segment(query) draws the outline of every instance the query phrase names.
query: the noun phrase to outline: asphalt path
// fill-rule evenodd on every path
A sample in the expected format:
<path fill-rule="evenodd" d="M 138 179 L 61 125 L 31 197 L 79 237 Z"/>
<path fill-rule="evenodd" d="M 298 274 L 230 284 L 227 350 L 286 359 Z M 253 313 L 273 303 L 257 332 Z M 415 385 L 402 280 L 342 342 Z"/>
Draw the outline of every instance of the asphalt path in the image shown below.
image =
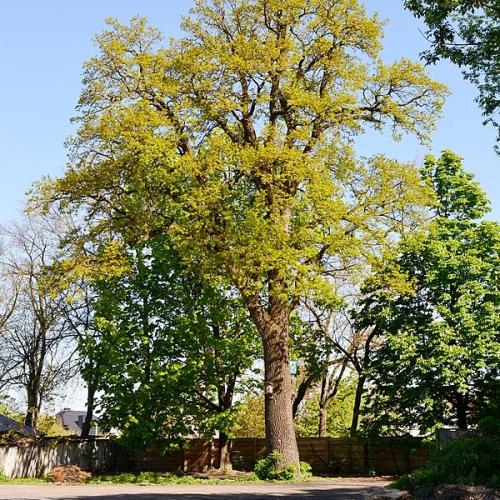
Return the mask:
<path fill-rule="evenodd" d="M 210 498 L 216 498 L 222 500 L 257 500 L 269 498 L 280 498 L 326 500 L 336 499 L 351 500 L 362 500 L 369 497 L 369 489 L 375 487 L 381 487 L 387 485 L 388 481 L 383 479 L 363 480 L 351 480 L 339 479 L 316 483 L 294 484 L 251 484 L 201 485 L 189 486 L 185 485 L 165 486 L 107 485 L 64 486 L 60 485 L 0 485 L 0 499 L 21 500 L 74 500 L 87 499 L 136 500 L 206 500 Z"/>

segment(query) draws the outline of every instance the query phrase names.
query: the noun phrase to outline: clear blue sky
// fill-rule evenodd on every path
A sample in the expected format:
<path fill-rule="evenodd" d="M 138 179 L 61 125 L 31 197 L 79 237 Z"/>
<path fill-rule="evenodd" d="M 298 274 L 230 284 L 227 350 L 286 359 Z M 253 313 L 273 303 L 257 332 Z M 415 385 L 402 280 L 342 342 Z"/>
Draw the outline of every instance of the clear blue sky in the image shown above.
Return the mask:
<path fill-rule="evenodd" d="M 47 174 L 56 175 L 64 168 L 66 157 L 63 141 L 73 131 L 69 121 L 79 95 L 82 63 L 95 53 L 92 37 L 104 27 L 104 19 L 110 15 L 124 22 L 137 13 L 144 15 L 168 37 L 178 35 L 180 16 L 188 10 L 192 0 L 88 0 L 84 1 L 52 0 L 27 0 L 20 2 L 4 0 L 0 2 L 0 113 L 0 224 L 14 218 L 22 205 L 24 194 L 32 182 Z M 447 101 L 445 115 L 433 137 L 432 151 L 437 154 L 444 148 L 452 149 L 465 158 L 466 168 L 474 172 L 493 202 L 494 218 L 500 218 L 500 160 L 493 151 L 495 136 L 493 128 L 481 126 L 482 118 L 474 101 L 475 89 L 463 80 L 458 69 L 446 63 L 428 69 L 431 75 L 449 86 L 453 94 Z M 405 56 L 416 59 L 426 43 L 419 31 L 419 23 L 402 8 L 403 0 L 366 0 L 369 10 L 376 8 L 389 23 L 386 31 L 384 57 L 389 61 Z M 383 153 L 405 161 L 421 161 L 427 151 L 412 138 L 405 138 L 400 144 L 379 135 L 371 134 L 359 141 L 359 152 L 364 155 Z"/>

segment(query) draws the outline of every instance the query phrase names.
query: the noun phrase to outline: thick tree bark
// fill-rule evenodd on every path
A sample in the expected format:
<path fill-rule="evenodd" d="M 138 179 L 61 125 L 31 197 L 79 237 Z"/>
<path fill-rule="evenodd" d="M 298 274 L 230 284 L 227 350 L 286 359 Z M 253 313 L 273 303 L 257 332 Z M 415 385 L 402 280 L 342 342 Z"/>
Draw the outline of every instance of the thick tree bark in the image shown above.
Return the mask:
<path fill-rule="evenodd" d="M 82 425 L 81 438 L 87 438 L 89 437 L 92 424 L 93 415 L 94 411 L 94 407 L 95 393 L 96 391 L 94 386 L 89 384 L 87 388 L 87 396 L 86 413 L 84 421 Z"/>
<path fill-rule="evenodd" d="M 221 431 L 219 434 L 219 470 L 225 472 L 231 472 L 233 469 L 231 455 L 231 441 L 228 436 L 228 435 Z"/>
<path fill-rule="evenodd" d="M 293 306 L 286 299 L 278 298 L 283 289 L 279 284 L 279 278 L 277 272 L 269 273 L 269 304 L 264 308 L 258 296 L 244 297 L 251 317 L 261 336 L 263 345 L 265 374 L 264 379 L 265 411 L 266 446 L 268 453 L 277 452 L 281 457 L 277 464 L 278 469 L 292 465 L 295 469 L 297 474 L 300 474 L 300 465 L 298 449 L 294 425 L 292 402 L 293 394 L 289 355 L 289 319 Z"/>
<path fill-rule="evenodd" d="M 288 348 L 288 323 L 287 318 L 281 324 L 281 330 L 280 335 L 273 336 L 274 338 L 264 337 L 265 387 L 265 407 L 266 441 L 268 453 L 278 452 L 282 457 L 278 464 L 280 468 L 290 465 L 294 465 L 299 473 L 299 457 L 294 425 L 292 407 L 292 382 L 291 378 Z"/>

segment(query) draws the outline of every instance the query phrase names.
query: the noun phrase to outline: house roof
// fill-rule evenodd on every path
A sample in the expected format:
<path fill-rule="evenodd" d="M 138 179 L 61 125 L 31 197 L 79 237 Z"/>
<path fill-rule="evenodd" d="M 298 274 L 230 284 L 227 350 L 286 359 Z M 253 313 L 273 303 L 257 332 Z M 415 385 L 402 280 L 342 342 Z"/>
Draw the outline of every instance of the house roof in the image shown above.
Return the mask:
<path fill-rule="evenodd" d="M 74 433 L 79 435 L 81 433 L 82 429 L 83 422 L 85 421 L 86 411 L 64 410 L 57 414 L 63 426 L 70 431 Z M 90 435 L 93 436 L 97 435 L 97 425 L 92 425 L 90 431 Z M 97 421 L 97 417 L 94 414 L 92 420 L 93 422 Z"/>
<path fill-rule="evenodd" d="M 35 433 L 32 427 L 22 424 L 10 418 L 0 414 L 0 434 L 10 432 L 12 431 L 25 436 L 34 436 Z"/>

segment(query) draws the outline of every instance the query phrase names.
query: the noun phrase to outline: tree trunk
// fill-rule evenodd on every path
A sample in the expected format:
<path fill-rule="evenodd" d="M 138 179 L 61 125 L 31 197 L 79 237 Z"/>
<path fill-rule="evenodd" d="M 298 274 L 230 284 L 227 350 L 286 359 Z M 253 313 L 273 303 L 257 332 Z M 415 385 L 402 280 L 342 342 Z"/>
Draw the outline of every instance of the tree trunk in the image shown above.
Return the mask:
<path fill-rule="evenodd" d="M 295 466 L 298 473 L 300 473 L 299 462 L 299 457 L 294 425 L 292 407 L 292 385 L 288 349 L 288 320 L 282 320 L 279 335 L 273 336 L 274 338 L 264 337 L 263 341 L 264 347 L 265 377 L 265 413 L 266 443 L 268 453 L 277 452 L 282 456 L 278 462 L 278 467 L 282 468 L 291 465 Z"/>
<path fill-rule="evenodd" d="M 319 404 L 318 423 L 318 437 L 326 437 L 327 415 L 327 397 L 328 373 L 325 373 L 322 378 Z"/>
<path fill-rule="evenodd" d="M 27 409 L 24 422 L 25 425 L 31 427 L 36 431 L 37 424 L 40 405 L 39 384 L 38 379 L 35 377 L 29 380 L 26 388 L 27 404 Z"/>
<path fill-rule="evenodd" d="M 30 392 L 28 392 L 27 403 L 27 409 L 24 422 L 25 425 L 33 428 L 34 429 L 36 428 L 37 418 L 37 409 L 36 396 Z"/>
<path fill-rule="evenodd" d="M 81 438 L 87 438 L 89 437 L 92 424 L 93 415 L 94 411 L 95 387 L 92 385 L 88 385 L 87 390 L 87 398 L 86 413 L 84 421 L 82 425 Z"/>
<path fill-rule="evenodd" d="M 350 436 L 355 438 L 358 429 L 361 404 L 362 396 L 364 388 L 366 377 L 361 374 L 358 379 L 355 396 L 353 411 L 352 421 L 350 431 Z"/>
<path fill-rule="evenodd" d="M 324 405 L 320 404 L 319 409 L 319 418 L 318 433 L 318 437 L 326 437 L 327 433 L 327 409 L 326 405 Z"/>
<path fill-rule="evenodd" d="M 233 469 L 231 455 L 231 441 L 228 436 L 228 435 L 223 432 L 219 432 L 219 447 L 218 451 L 219 455 L 219 470 L 225 472 L 231 472 Z"/>
<path fill-rule="evenodd" d="M 456 407 L 457 421 L 457 425 L 460 430 L 467 430 L 468 425 L 467 418 L 467 399 L 468 401 L 467 395 L 457 394 L 456 399 Z"/>

